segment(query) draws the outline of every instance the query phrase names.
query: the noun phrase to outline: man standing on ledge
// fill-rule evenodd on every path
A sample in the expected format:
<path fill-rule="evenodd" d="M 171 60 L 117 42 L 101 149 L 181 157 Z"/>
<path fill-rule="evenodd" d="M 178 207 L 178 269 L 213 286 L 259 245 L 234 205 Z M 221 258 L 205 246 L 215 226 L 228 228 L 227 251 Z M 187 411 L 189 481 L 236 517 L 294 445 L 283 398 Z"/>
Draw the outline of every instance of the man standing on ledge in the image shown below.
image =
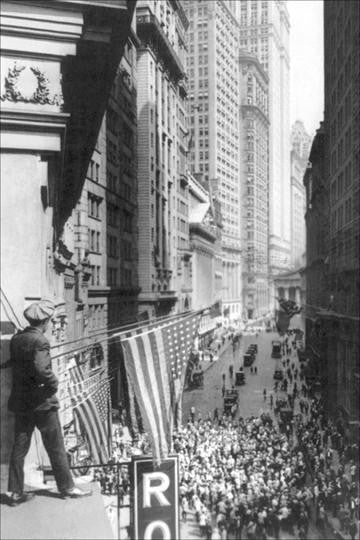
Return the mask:
<path fill-rule="evenodd" d="M 8 484 L 9 498 L 9 505 L 15 506 L 32 498 L 33 494 L 24 492 L 24 460 L 29 450 L 33 431 L 36 426 L 39 430 L 46 450 L 48 454 L 59 492 L 62 498 L 77 498 L 91 495 L 92 491 L 83 491 L 75 486 L 70 470 L 65 448 L 58 412 L 59 404 L 56 394 L 58 386 L 58 381 L 51 368 L 50 343 L 44 335 L 56 308 L 53 303 L 47 300 L 33 303 L 24 311 L 24 316 L 31 325 L 14 335 L 10 344 L 10 360 L 8 364 L 13 368 L 13 380 L 11 393 L 8 404 L 9 410 L 15 413 L 15 432 L 14 443 L 10 459 Z"/>

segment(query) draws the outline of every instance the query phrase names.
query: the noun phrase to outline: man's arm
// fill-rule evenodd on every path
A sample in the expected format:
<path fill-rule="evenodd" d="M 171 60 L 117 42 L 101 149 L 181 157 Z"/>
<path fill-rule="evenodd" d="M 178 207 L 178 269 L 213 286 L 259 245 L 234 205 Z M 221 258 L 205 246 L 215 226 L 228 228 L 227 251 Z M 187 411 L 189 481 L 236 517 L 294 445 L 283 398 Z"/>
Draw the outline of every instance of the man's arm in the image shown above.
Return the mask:
<path fill-rule="evenodd" d="M 36 344 L 34 351 L 34 358 L 33 363 L 35 370 L 35 376 L 37 383 L 41 386 L 45 386 L 50 389 L 52 389 L 54 393 L 57 391 L 58 385 L 58 380 L 53 372 L 51 367 L 50 346 L 48 342 L 44 340 L 44 341 Z"/>

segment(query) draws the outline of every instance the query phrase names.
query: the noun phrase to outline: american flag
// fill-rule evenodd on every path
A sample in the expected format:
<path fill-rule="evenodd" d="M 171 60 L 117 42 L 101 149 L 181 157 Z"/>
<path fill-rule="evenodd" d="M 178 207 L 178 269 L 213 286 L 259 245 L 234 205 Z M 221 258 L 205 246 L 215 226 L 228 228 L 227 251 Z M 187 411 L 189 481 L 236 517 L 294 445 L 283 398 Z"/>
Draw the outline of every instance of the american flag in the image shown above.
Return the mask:
<path fill-rule="evenodd" d="M 151 437 L 154 456 L 157 462 L 168 455 L 170 446 L 173 415 L 181 396 L 187 364 L 195 336 L 200 322 L 201 314 L 197 313 L 185 316 L 172 322 L 168 322 L 151 329 L 143 329 L 138 333 L 125 338 L 121 341 L 124 352 L 125 364 L 131 385 L 130 391 L 134 392 L 139 405 L 144 425 Z"/>
<path fill-rule="evenodd" d="M 88 384 L 90 378 L 85 378 L 81 368 L 78 364 L 74 364 L 69 370 L 71 384 L 69 385 L 68 390 L 73 402 L 73 411 L 75 420 L 75 424 L 82 435 L 85 435 L 89 445 L 90 453 L 95 463 L 107 463 L 110 457 L 111 423 L 110 390 L 110 385 L 108 379 L 101 378 L 101 374 L 95 377 L 91 377 L 91 385 Z"/>

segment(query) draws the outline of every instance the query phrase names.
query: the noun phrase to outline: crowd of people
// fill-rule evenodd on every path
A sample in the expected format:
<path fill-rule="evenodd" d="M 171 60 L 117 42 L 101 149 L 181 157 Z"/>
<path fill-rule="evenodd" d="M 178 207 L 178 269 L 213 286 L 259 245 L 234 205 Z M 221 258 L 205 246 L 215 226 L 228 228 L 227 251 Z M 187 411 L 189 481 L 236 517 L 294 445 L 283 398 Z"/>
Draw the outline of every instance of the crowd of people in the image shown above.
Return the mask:
<path fill-rule="evenodd" d="M 345 444 L 346 438 L 340 422 L 337 427 L 332 420 L 326 418 L 320 400 L 313 399 L 310 406 L 309 415 L 306 421 L 301 420 L 296 427 L 296 436 L 299 444 L 303 449 L 309 468 L 312 480 L 316 519 L 319 529 L 325 532 L 325 520 L 327 513 L 339 519 L 342 530 L 352 538 L 356 538 L 357 528 L 357 523 L 359 519 L 359 497 L 358 466 L 356 462 L 358 458 L 358 450 L 356 445 Z M 333 467 L 334 448 L 338 455 L 338 468 Z"/>
<path fill-rule="evenodd" d="M 302 450 L 292 449 L 286 436 L 280 433 L 269 415 L 264 414 L 258 418 L 253 417 L 234 421 L 225 415 L 217 421 L 204 420 L 189 422 L 175 434 L 174 449 L 179 453 L 180 467 L 180 494 L 183 520 L 190 509 L 194 510 L 203 535 L 209 538 L 241 538 L 242 531 L 246 530 L 247 538 L 264 539 L 269 533 L 279 539 L 280 528 L 293 532 L 295 526 L 306 529 L 309 522 L 310 502 L 312 495 L 306 484 L 306 464 Z"/>
<path fill-rule="evenodd" d="M 282 348 L 283 357 L 284 379 L 280 383 L 276 381 L 273 390 L 269 393 L 264 388 L 264 399 L 274 413 L 238 420 L 214 410 L 213 418 L 196 418 L 193 410 L 187 424 L 175 433 L 174 450 L 179 453 L 180 467 L 180 496 L 183 521 L 187 519 L 189 512 L 194 512 L 202 536 L 211 539 L 240 539 L 245 532 L 247 539 L 264 539 L 270 536 L 279 538 L 281 529 L 302 539 L 307 538 L 311 518 L 325 538 L 331 527 L 328 517 L 330 513 L 339 519 L 342 530 L 352 538 L 357 538 L 357 529 L 359 498 L 358 472 L 356 447 L 342 444 L 345 439 L 341 428 L 325 417 L 321 399 L 315 397 L 311 387 L 307 383 L 304 370 L 296 361 L 297 339 L 299 332 L 288 332 Z M 280 413 L 283 406 L 289 407 L 291 414 L 283 422 Z M 339 457 L 339 468 L 335 455 Z"/>
<path fill-rule="evenodd" d="M 99 482 L 102 495 L 119 495 L 120 504 L 124 504 L 124 498 L 130 494 L 130 483 L 128 463 L 130 462 L 132 456 L 151 454 L 151 449 L 150 440 L 146 433 L 139 433 L 133 438 L 124 438 L 124 427 L 120 425 L 114 432 L 112 440 L 112 456 L 106 466 L 93 469 L 93 480 Z"/>
<path fill-rule="evenodd" d="M 311 519 L 325 538 L 329 530 L 329 515 L 337 517 L 344 532 L 355 539 L 358 533 L 356 524 L 359 518 L 359 493 L 357 448 L 344 443 L 346 439 L 341 427 L 325 416 L 321 399 L 316 398 L 307 384 L 301 365 L 294 361 L 296 342 L 284 340 L 282 365 L 284 369 L 284 379 L 280 382 L 276 381 L 273 389 L 264 392 L 264 400 L 269 406 L 269 410 L 258 417 L 242 418 L 237 419 L 216 409 L 208 413 L 204 419 L 191 407 L 189 421 L 174 432 L 174 450 L 179 456 L 180 475 L 179 488 L 182 521 L 186 521 L 191 513 L 195 514 L 201 536 L 210 540 L 240 539 L 261 540 L 271 537 L 280 538 L 281 532 L 307 539 Z M 144 434 L 125 442 L 121 428 L 114 436 L 113 457 L 107 467 L 95 471 L 94 479 L 98 481 L 105 495 L 119 494 L 121 504 L 130 492 L 130 481 L 127 467 L 117 468 L 116 464 L 128 461 L 132 455 L 150 453 L 149 438 Z M 282 406 L 287 406 L 293 413 L 283 425 L 280 413 Z"/>

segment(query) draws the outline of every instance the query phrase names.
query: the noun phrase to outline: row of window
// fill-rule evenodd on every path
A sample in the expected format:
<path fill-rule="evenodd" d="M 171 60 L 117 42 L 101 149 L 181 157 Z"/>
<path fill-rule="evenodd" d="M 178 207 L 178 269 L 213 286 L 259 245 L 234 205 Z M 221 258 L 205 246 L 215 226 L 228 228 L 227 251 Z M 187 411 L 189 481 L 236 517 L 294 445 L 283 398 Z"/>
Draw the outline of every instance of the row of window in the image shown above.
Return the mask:
<path fill-rule="evenodd" d="M 131 269 L 125 268 L 121 268 L 121 274 L 117 268 L 107 267 L 107 282 L 108 286 L 113 287 L 120 285 L 124 287 L 128 287 L 132 285 L 132 273 Z M 121 282 L 119 281 L 121 277 Z"/>
<path fill-rule="evenodd" d="M 100 165 L 93 160 L 90 160 L 90 162 L 87 175 L 90 179 L 96 182 L 99 182 L 100 166 Z"/>
<path fill-rule="evenodd" d="M 89 228 L 88 231 L 88 239 L 89 239 L 88 243 L 90 252 L 99 253 L 101 252 L 100 239 L 100 232 Z"/>
<path fill-rule="evenodd" d="M 100 218 L 100 210 L 102 199 L 102 198 L 88 192 L 88 216 L 91 217 L 98 219 Z"/>
<path fill-rule="evenodd" d="M 351 116 L 352 112 L 351 107 L 351 91 L 350 88 L 346 95 L 345 100 L 345 104 L 340 107 L 336 116 L 334 114 L 334 119 L 331 124 L 330 137 L 331 144 L 335 144 L 334 143 L 340 135 L 344 127 Z M 333 104 L 335 111 L 336 104 Z"/>
<path fill-rule="evenodd" d="M 341 197 L 346 190 L 351 186 L 352 179 L 351 172 L 351 161 L 345 165 L 345 170 L 340 173 L 333 181 L 331 185 L 331 202 L 334 203 L 337 199 Z"/>
<path fill-rule="evenodd" d="M 343 164 L 350 154 L 352 149 L 351 146 L 351 130 L 349 129 L 346 134 L 345 141 L 345 146 L 344 143 L 344 137 L 338 142 L 337 146 L 333 151 L 331 155 L 331 174 L 334 174 Z M 357 171 L 354 171 L 355 175 Z"/>
<path fill-rule="evenodd" d="M 335 208 L 332 214 L 331 225 L 331 232 L 333 233 L 338 230 L 342 228 L 351 222 L 352 218 L 353 204 L 353 198 L 348 198 L 345 203 L 341 205 L 337 208 Z"/>

